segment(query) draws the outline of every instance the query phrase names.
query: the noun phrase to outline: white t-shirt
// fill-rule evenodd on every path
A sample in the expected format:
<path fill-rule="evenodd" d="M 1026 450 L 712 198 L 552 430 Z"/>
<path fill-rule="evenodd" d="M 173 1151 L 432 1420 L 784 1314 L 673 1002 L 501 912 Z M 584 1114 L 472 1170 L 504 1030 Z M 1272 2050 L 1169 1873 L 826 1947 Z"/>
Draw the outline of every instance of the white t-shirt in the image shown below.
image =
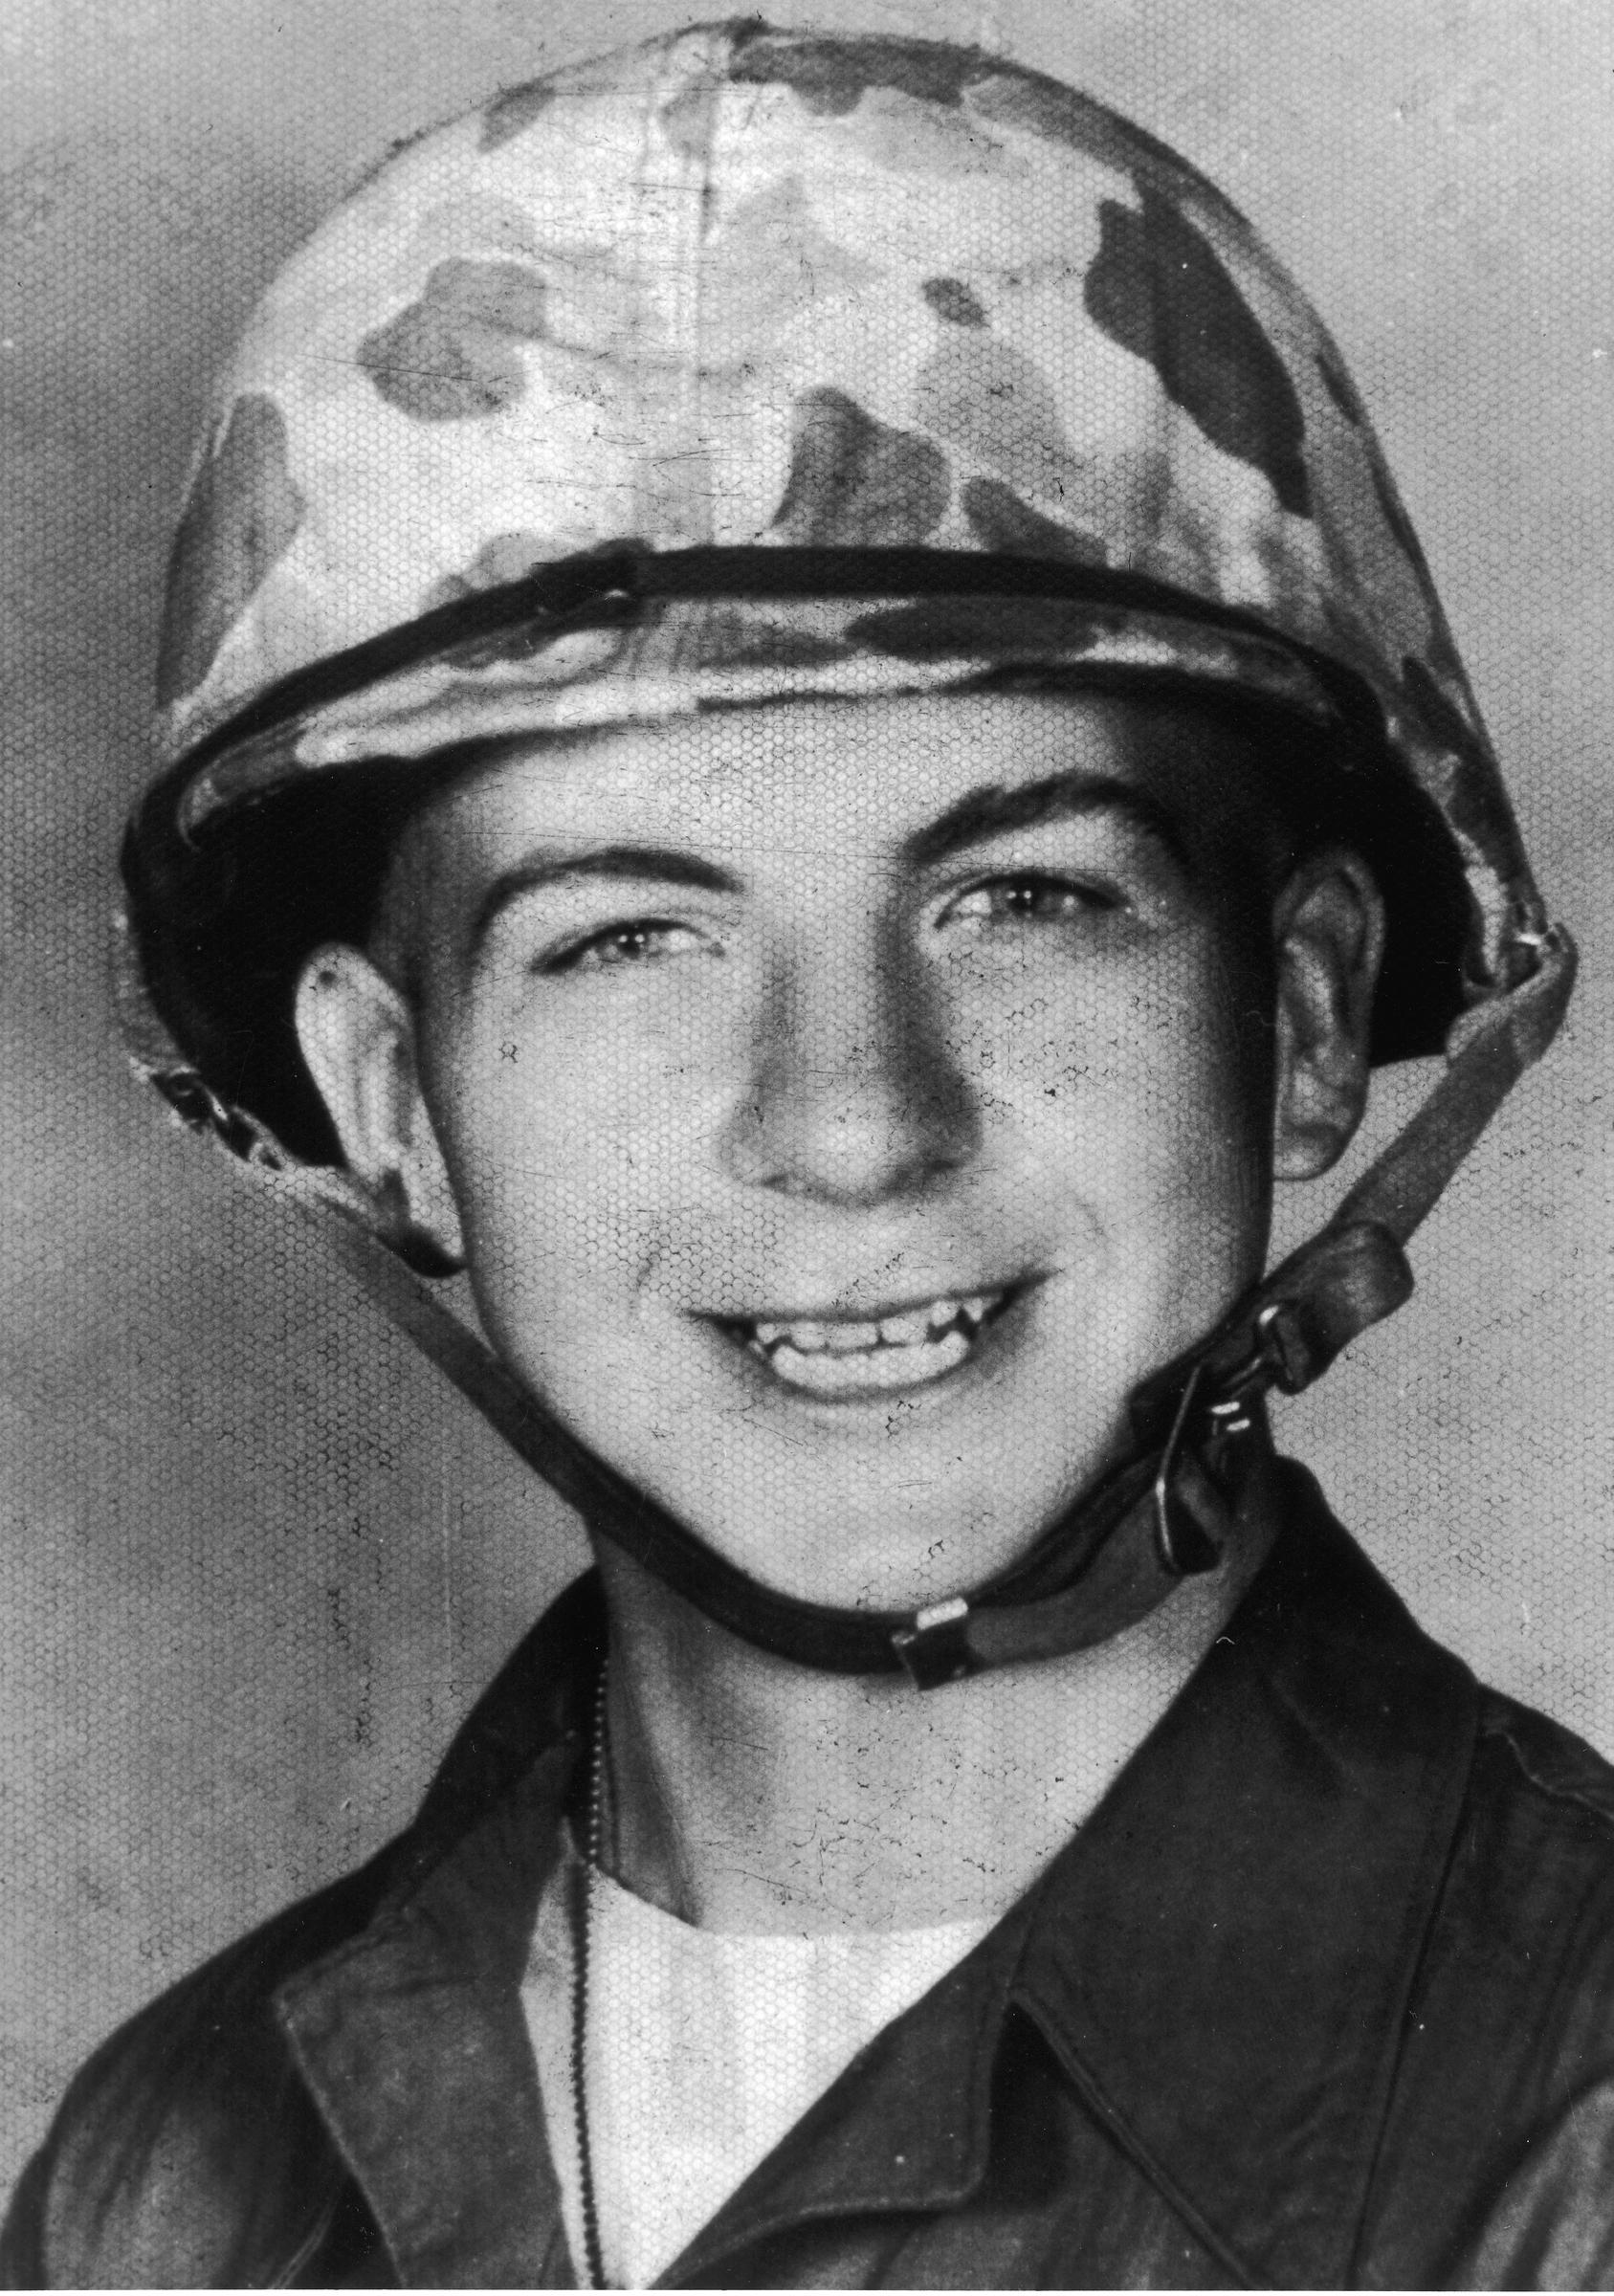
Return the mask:
<path fill-rule="evenodd" d="M 741 1934 L 696 1930 L 595 1874 L 592 1888 L 586 2063 L 589 2138 L 606 2273 L 611 2285 L 642 2288 L 653 2282 L 870 2040 L 920 1998 L 989 1932 L 989 1918 L 896 1932 Z M 576 1852 L 567 1850 L 541 1902 L 522 1996 L 574 2261 L 585 2257 L 571 2069 L 572 1951 L 568 1901 Z"/>

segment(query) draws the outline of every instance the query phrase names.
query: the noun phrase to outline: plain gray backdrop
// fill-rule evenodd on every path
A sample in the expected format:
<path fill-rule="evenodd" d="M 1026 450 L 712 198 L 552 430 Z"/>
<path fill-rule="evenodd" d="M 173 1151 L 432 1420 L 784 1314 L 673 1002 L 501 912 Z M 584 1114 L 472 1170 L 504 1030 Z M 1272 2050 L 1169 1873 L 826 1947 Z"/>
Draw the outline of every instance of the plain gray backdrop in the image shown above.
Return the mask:
<path fill-rule="evenodd" d="M 142 732 L 168 533 L 208 381 L 272 271 L 350 179 L 398 136 L 564 59 L 717 11 L 623 0 L 0 0 L 0 606 L 4 818 L 0 916 L 0 1456 L 5 1847 L 0 2020 L 0 2178 L 8 2181 L 73 2066 L 114 2021 L 253 1920 L 356 1860 L 403 1820 L 455 1719 L 582 1551 L 558 1509 L 270 1207 L 170 1126 L 122 1071 L 107 1014 L 104 961 L 119 823 L 143 775 Z M 1419 1295 L 1278 1424 L 1424 1620 L 1492 1678 L 1614 1751 L 1614 11 L 1584 0 L 999 0 L 995 28 L 1011 53 L 1117 102 L 1208 170 L 1249 211 L 1320 303 L 1375 412 L 1502 752 L 1544 886 L 1583 943 L 1584 982 L 1565 1038 L 1492 1132 L 1415 1247 Z M 825 0 L 807 13 L 780 1 L 776 18 L 969 38 L 993 28 L 974 0 Z M 1427 1078 L 1390 1079 L 1377 1134 Z M 1287 1208 L 1286 1233 L 1325 1205 Z"/>

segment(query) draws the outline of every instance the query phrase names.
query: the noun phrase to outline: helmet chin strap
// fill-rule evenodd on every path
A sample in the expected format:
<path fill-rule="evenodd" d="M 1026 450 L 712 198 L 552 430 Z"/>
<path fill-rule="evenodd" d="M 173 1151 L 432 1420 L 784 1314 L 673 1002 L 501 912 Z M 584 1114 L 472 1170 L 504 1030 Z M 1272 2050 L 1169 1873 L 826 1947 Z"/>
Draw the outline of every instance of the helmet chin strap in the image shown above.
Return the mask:
<path fill-rule="evenodd" d="M 794 1599 L 748 1577 L 580 1443 L 374 1230 L 374 1210 L 345 1176 L 287 1166 L 266 1138 L 243 1139 L 240 1113 L 225 1109 L 194 1074 L 166 1079 L 167 1096 L 189 1122 L 213 1128 L 321 1227 L 366 1290 L 596 1534 L 613 1542 L 717 1623 L 763 1650 L 805 1666 L 846 1674 L 905 1671 L 921 1689 L 990 1667 L 1068 1653 L 1105 1641 L 1154 1609 L 1184 1577 L 1217 1566 L 1248 1475 L 1264 1447 L 1262 1400 L 1274 1387 L 1293 1395 L 1309 1385 L 1356 1336 L 1404 1302 L 1414 1281 L 1403 1248 L 1518 1076 L 1544 1051 L 1559 1025 L 1574 980 L 1576 949 L 1560 926 L 1535 940 L 1537 967 L 1526 981 L 1469 1012 L 1452 1029 L 1445 1073 L 1412 1120 L 1349 1192 L 1327 1225 L 1254 1287 L 1206 1336 L 1133 1393 L 1131 1452 L 1046 1529 L 1022 1559 L 982 1585 L 911 1613 L 838 1607 Z"/>

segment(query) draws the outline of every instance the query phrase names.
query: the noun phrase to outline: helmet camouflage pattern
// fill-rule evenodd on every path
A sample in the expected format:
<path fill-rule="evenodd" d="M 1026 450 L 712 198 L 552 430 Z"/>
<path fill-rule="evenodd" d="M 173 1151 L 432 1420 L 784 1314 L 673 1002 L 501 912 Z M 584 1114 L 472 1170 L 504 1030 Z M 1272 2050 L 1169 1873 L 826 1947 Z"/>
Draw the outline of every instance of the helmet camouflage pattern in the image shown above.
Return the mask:
<path fill-rule="evenodd" d="M 178 1103 L 254 1153 L 273 1129 L 297 1155 L 328 1155 L 284 1055 L 241 1088 L 242 1010 L 228 983 L 244 832 L 292 789 L 364 787 L 347 836 L 387 772 L 482 736 L 605 724 L 792 695 L 886 695 L 958 685 L 1021 666 L 1095 677 L 1186 676 L 1328 718 L 1347 687 L 1366 707 L 1386 771 L 1362 800 L 1387 790 L 1458 889 L 1455 929 L 1419 938 L 1419 888 L 1440 909 L 1428 870 L 1404 872 L 1399 966 L 1380 1005 L 1379 1052 L 1433 1051 L 1455 1014 L 1528 972 L 1543 922 L 1495 762 L 1421 555 L 1340 356 L 1308 304 L 1235 210 L 1193 168 L 1094 100 L 987 53 L 922 41 L 783 34 L 751 20 L 690 31 L 521 86 L 406 145 L 362 184 L 275 280 L 224 380 L 176 541 L 159 674 L 159 781 L 130 834 L 132 1027 L 142 1062 Z M 638 611 L 523 617 L 469 634 L 447 609 L 585 554 L 627 548 L 652 561 L 690 550 L 925 551 L 1065 571 L 1045 596 L 902 595 L 873 577 L 822 595 L 674 594 Z M 247 964 L 285 1006 L 291 946 Z"/>

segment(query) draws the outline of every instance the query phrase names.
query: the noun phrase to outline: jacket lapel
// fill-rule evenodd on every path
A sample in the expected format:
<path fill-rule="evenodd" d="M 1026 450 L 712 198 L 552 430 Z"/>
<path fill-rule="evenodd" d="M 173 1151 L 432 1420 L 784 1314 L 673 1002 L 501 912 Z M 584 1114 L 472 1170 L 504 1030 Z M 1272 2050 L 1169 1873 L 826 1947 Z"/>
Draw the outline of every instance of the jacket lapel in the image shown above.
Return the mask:
<path fill-rule="evenodd" d="M 444 1977 L 408 1920 L 284 1989 L 281 2019 L 303 2075 L 368 2203 L 403 2286 L 564 2286 L 573 2285 L 534 2072 L 519 2016 L 506 1990 Z"/>
<path fill-rule="evenodd" d="M 462 1730 L 415 1825 L 401 1844 L 397 1880 L 366 1930 L 278 1988 L 276 2009 L 302 2074 L 376 2220 L 404 2286 L 574 2286 L 537 2078 L 519 1997 L 540 1895 L 558 1853 L 563 1814 L 580 1755 L 605 1624 L 595 1581 L 572 1587 L 511 1662 Z"/>
<path fill-rule="evenodd" d="M 908 2215 L 960 2208 L 977 2192 L 985 2175 L 991 2149 L 991 2088 L 999 2036 L 1031 1913 L 1027 1900 L 918 2003 L 877 2035 L 663 2274 L 663 2285 L 724 2285 L 710 2278 L 722 2257 L 738 2256 L 777 2233 L 834 2217 Z"/>
<path fill-rule="evenodd" d="M 1225 1637 L 1044 1884 L 1017 1993 L 1092 2106 L 1204 2241 L 1244 2277 L 1273 2285 L 1347 2284 L 1420 1951 L 1450 1855 L 1473 1744 L 1477 1693 L 1466 1667 L 1422 1636 L 1389 1588 L 1333 1522 L 1308 1476 L 1289 1468 L 1288 1531 Z"/>

